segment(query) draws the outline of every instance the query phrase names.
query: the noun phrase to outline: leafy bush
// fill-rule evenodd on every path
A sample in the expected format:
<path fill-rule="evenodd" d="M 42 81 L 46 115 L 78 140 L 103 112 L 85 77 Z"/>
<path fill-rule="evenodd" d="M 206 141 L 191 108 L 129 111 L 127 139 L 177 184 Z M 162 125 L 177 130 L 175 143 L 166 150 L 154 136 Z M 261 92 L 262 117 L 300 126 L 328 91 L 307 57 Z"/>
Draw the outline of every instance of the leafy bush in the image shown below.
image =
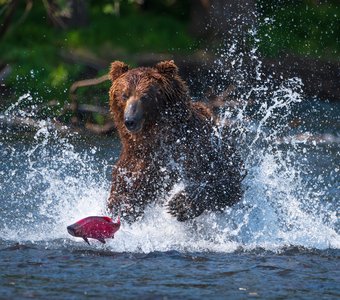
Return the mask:
<path fill-rule="evenodd" d="M 268 56 L 276 56 L 281 53 L 290 52 L 308 56 L 322 58 L 337 59 L 339 55 L 340 7 L 331 0 L 317 5 L 312 1 L 268 1 L 260 0 L 259 5 L 262 16 L 259 28 L 260 40 L 260 49 L 262 53 Z"/>

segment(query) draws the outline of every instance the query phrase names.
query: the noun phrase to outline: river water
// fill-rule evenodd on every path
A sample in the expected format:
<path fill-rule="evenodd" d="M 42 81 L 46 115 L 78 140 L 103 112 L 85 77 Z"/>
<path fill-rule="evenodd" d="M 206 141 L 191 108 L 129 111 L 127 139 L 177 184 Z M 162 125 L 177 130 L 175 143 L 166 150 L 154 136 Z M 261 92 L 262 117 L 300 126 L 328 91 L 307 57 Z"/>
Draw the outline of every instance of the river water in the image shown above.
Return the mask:
<path fill-rule="evenodd" d="M 205 296 L 214 299 L 243 299 L 248 298 L 271 299 L 339 299 L 340 265 L 339 181 L 340 158 L 340 104 L 302 98 L 302 83 L 295 78 L 278 83 L 255 75 L 255 83 L 238 95 L 240 105 L 227 107 L 220 112 L 221 121 L 228 120 L 247 169 L 247 175 L 243 182 L 245 191 L 242 201 L 221 213 L 205 213 L 190 223 L 180 223 L 170 216 L 162 205 L 156 204 L 147 208 L 143 219 L 130 226 L 123 223 L 115 238 L 104 245 L 91 239 L 91 246 L 67 233 L 67 226 L 86 216 L 106 214 L 105 203 L 109 192 L 112 166 L 118 157 L 120 149 L 119 140 L 114 135 L 106 137 L 86 135 L 56 128 L 49 119 L 40 119 L 35 129 L 8 127 L 4 121 L 15 117 L 34 117 L 36 99 L 28 93 L 19 97 L 17 102 L 5 108 L 0 115 L 0 299 L 84 299 L 88 298 L 137 299 L 200 299 Z M 243 75 L 225 74 L 234 76 L 236 85 L 244 86 Z M 232 63 L 237 66 L 242 59 Z M 232 48 L 228 53 L 234 55 Z"/>
<path fill-rule="evenodd" d="M 338 214 L 339 210 L 339 104 L 311 101 L 295 105 L 292 116 L 298 115 L 303 124 L 297 128 L 291 127 L 283 131 L 277 130 L 281 125 L 260 125 L 264 118 L 246 123 L 249 130 L 244 141 L 248 147 L 245 153 L 248 174 L 245 180 L 246 191 L 242 202 L 222 213 L 205 213 L 191 224 L 179 223 L 167 214 L 164 207 L 156 205 L 148 208 L 144 219 L 130 226 L 123 223 L 114 240 L 110 240 L 104 245 L 92 240 L 90 246 L 80 239 L 69 236 L 65 227 L 84 216 L 105 214 L 105 201 L 109 193 L 111 168 L 119 154 L 120 144 L 115 136 L 102 137 L 60 132 L 47 121 L 41 121 L 38 129 L 31 131 L 20 131 L 1 126 L 0 155 L 0 196 L 1 200 L 0 223 L 0 299 L 78 299 L 82 298 L 167 299 L 177 298 L 198 299 L 205 296 L 217 299 L 242 299 L 254 297 L 262 299 L 295 298 L 300 299 L 337 299 L 340 295 L 339 284 L 340 274 L 339 269 L 340 242 Z"/>

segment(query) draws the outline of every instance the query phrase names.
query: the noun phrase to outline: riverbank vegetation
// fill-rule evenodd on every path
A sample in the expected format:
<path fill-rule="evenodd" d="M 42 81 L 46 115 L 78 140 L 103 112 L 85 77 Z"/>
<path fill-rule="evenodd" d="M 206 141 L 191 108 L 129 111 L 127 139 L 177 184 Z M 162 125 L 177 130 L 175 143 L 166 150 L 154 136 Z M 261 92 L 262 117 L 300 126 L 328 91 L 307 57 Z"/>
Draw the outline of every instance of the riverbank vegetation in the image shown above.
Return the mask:
<path fill-rule="evenodd" d="M 104 75 L 107 71 L 109 62 L 115 59 L 123 59 L 133 66 L 138 64 L 136 57 L 159 54 L 169 57 L 177 54 L 187 57 L 200 50 L 209 51 L 211 38 L 196 34 L 192 21 L 194 7 L 191 1 L 145 0 L 104 0 L 100 1 L 72 0 L 48 0 L 36 1 L 0 0 L 1 29 L 0 34 L 0 91 L 5 99 L 16 98 L 28 92 L 32 97 L 44 103 L 50 102 L 57 103 L 55 110 L 62 111 L 70 100 L 69 88 L 75 81 Z M 276 57 L 285 52 L 315 58 L 337 61 L 339 57 L 339 22 L 340 8 L 336 1 L 289 0 L 271 1 L 258 0 L 254 5 L 258 27 L 259 49 L 265 57 Z M 97 87 L 96 94 L 90 88 L 78 90 L 79 96 L 85 102 L 101 105 L 107 101 L 108 81 Z M 101 114 L 93 113 L 94 119 L 97 123 L 104 123 Z"/>
<path fill-rule="evenodd" d="M 340 6 L 338 1 L 319 1 L 305 0 L 307 1 L 285 0 L 276 1 L 270 0 L 260 0 L 259 3 L 261 14 L 260 24 L 259 28 L 260 48 L 261 52 L 265 56 L 275 57 L 285 52 L 291 52 L 303 56 L 314 58 L 333 60 L 339 60 L 340 42 L 339 36 L 340 30 Z"/>

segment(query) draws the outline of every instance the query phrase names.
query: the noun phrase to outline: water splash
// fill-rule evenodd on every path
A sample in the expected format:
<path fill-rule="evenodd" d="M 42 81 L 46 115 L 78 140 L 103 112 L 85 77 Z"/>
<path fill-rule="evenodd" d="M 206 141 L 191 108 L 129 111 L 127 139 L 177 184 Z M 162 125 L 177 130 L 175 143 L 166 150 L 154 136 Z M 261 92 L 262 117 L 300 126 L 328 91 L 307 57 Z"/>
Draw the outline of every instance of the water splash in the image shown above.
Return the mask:
<path fill-rule="evenodd" d="M 204 251 L 231 252 L 240 248 L 248 250 L 260 247 L 271 250 L 279 250 L 287 246 L 298 246 L 321 249 L 330 248 L 340 248 L 337 192 L 328 192 L 334 188 L 339 169 L 330 169 L 330 175 L 320 171 L 315 175 L 314 159 L 318 160 L 330 152 L 321 145 L 296 138 L 296 130 L 288 126 L 297 107 L 303 102 L 302 83 L 297 77 L 276 82 L 270 75 L 265 78 L 261 71 L 261 64 L 255 47 L 247 54 L 237 50 L 237 45 L 233 44 L 223 48 L 215 62 L 216 73 L 210 73 L 213 80 L 219 73 L 217 93 L 222 93 L 228 86 L 223 83 L 224 79 L 234 86 L 232 97 L 237 99 L 237 105 L 229 106 L 227 100 L 225 107 L 220 111 L 221 127 L 229 125 L 245 160 L 248 174 L 244 181 L 246 191 L 242 201 L 221 213 L 205 213 L 190 223 L 179 223 L 167 213 L 164 207 L 155 205 L 147 208 L 144 218 L 130 226 L 123 224 L 115 239 L 108 242 L 108 247 L 114 251 L 144 252 L 177 250 L 182 251 Z M 49 120 L 40 120 L 33 135 L 2 129 L 0 140 L 0 195 L 2 206 L 0 217 L 0 235 L 4 240 L 29 241 L 68 239 L 83 242 L 67 235 L 66 226 L 87 215 L 103 215 L 110 186 L 110 171 L 119 151 L 117 141 L 111 140 L 105 145 L 94 145 L 73 133 L 60 133 Z M 4 112 L 7 117 L 18 115 L 24 117 L 28 114 L 20 108 L 24 102 L 34 105 L 34 99 L 27 93 Z M 251 73 L 245 66 L 245 61 L 252 62 L 253 67 Z M 35 116 L 31 108 L 29 116 Z M 100 246 L 94 242 L 95 247 Z"/>

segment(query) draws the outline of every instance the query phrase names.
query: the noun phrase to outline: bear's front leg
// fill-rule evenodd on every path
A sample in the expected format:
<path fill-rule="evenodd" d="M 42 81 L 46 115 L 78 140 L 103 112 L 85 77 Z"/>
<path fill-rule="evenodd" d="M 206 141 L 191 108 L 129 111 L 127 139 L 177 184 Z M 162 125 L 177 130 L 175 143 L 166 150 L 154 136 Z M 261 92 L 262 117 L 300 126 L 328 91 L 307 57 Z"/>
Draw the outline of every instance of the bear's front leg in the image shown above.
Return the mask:
<path fill-rule="evenodd" d="M 194 218 L 198 216 L 203 213 L 203 211 L 207 208 L 206 199 L 202 192 L 202 187 L 196 187 L 192 186 L 187 188 L 183 191 L 181 191 L 174 195 L 167 205 L 168 209 L 168 212 L 172 215 L 178 219 L 176 220 L 183 222 Z"/>
<path fill-rule="evenodd" d="M 119 214 L 123 219 L 129 223 L 132 223 L 139 219 L 143 214 L 145 208 L 150 202 L 155 201 L 157 195 L 158 187 L 156 183 L 156 179 L 152 175 L 157 173 L 151 168 L 144 167 L 144 172 L 137 171 L 126 168 L 121 168 L 115 167 L 113 171 L 113 177 L 111 191 L 107 203 L 107 207 L 112 214 Z M 138 166 L 138 163 L 134 163 L 133 167 Z"/>
<path fill-rule="evenodd" d="M 118 215 L 125 219 L 128 217 L 129 220 L 133 215 L 135 219 L 136 218 L 133 205 L 130 204 L 133 202 L 130 198 L 124 195 L 118 195 L 115 193 L 111 192 L 110 196 L 107 202 L 107 207 L 109 211 L 112 215 L 118 216 Z"/>

